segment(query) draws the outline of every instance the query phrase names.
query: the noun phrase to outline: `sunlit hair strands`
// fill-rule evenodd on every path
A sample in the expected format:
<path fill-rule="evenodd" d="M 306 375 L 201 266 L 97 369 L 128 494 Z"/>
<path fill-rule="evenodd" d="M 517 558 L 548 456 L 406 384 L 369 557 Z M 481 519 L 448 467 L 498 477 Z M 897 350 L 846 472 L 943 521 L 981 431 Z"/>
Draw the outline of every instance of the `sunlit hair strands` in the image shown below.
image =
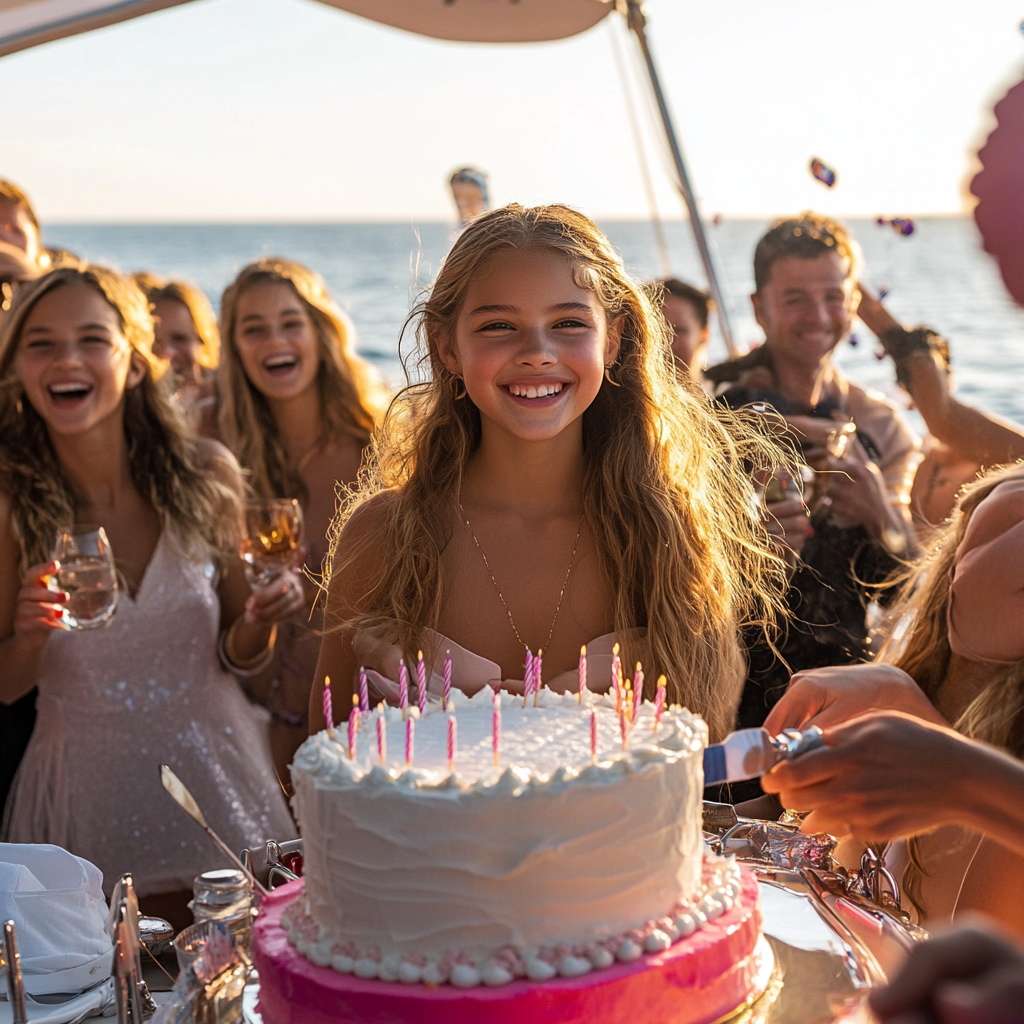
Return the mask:
<path fill-rule="evenodd" d="M 968 486 L 962 493 L 948 525 L 936 532 L 925 557 L 908 570 L 901 597 L 890 619 L 903 625 L 883 648 L 879 660 L 891 662 L 912 676 L 931 701 L 937 704 L 952 658 L 947 620 L 951 576 L 957 551 L 966 534 L 974 511 L 1004 480 L 1024 478 L 1024 466 L 1019 465 L 994 471 Z M 953 725 L 960 734 L 995 745 L 1018 758 L 1024 757 L 1024 660 L 1001 669 L 981 690 Z M 922 868 L 915 838 L 908 840 L 909 862 L 901 883 L 906 893 L 919 909 L 924 910 L 921 895 Z"/>
<path fill-rule="evenodd" d="M 303 497 L 303 483 L 289 472 L 280 434 L 267 400 L 249 381 L 238 353 L 236 336 L 238 300 L 247 289 L 266 282 L 284 283 L 292 288 L 303 304 L 315 327 L 320 357 L 317 383 L 322 429 L 320 445 L 347 435 L 365 445 L 387 406 L 387 394 L 374 369 L 354 353 L 354 328 L 328 292 L 321 276 L 299 263 L 278 257 L 265 257 L 245 267 L 223 294 L 221 306 L 221 358 L 218 373 L 218 424 L 220 436 L 249 474 L 250 485 L 260 497 Z"/>
<path fill-rule="evenodd" d="M 56 531 L 73 524 L 75 500 L 51 443 L 45 423 L 25 397 L 13 366 L 24 322 L 41 296 L 77 281 L 95 290 L 118 314 L 123 334 L 147 370 L 141 381 L 124 395 L 124 428 L 129 469 L 134 486 L 157 510 L 165 529 L 171 529 L 185 546 L 215 558 L 237 545 L 238 497 L 212 473 L 172 402 L 162 378 L 167 365 L 153 355 L 153 325 L 146 298 L 135 283 L 101 266 L 85 264 L 55 270 L 20 289 L 0 335 L 0 489 L 12 499 L 12 524 L 21 548 L 21 570 L 49 559 Z"/>
<path fill-rule="evenodd" d="M 422 628 L 436 626 L 446 588 L 441 556 L 454 527 L 463 472 L 482 435 L 479 412 L 438 357 L 439 344 L 452 336 L 470 280 L 501 254 L 535 248 L 558 253 L 570 263 L 576 283 L 597 293 L 609 322 L 622 321 L 621 353 L 593 403 L 583 415 L 584 477 L 582 504 L 613 595 L 615 630 L 625 647 L 625 664 L 643 661 L 649 690 L 662 672 L 670 681 L 669 697 L 702 714 L 715 738 L 731 729 L 745 673 L 738 632 L 751 621 L 767 625 L 776 620 L 787 573 L 751 506 L 750 464 L 771 465 L 786 459 L 774 441 L 744 417 L 715 410 L 700 390 L 674 370 L 662 316 L 624 270 L 620 257 L 596 226 L 581 214 L 560 204 L 529 209 L 513 205 L 482 215 L 465 230 L 447 256 L 428 297 L 411 312 L 409 323 L 416 325 L 422 373 L 429 366 L 430 380 L 408 386 L 396 399 L 374 446 L 374 457 L 335 522 L 335 539 L 356 508 L 379 492 L 388 490 L 378 578 L 358 621 L 328 623 L 333 630 L 391 623 L 406 651 L 424 646 Z M 343 575 L 357 554 L 336 555 L 330 570 Z"/>

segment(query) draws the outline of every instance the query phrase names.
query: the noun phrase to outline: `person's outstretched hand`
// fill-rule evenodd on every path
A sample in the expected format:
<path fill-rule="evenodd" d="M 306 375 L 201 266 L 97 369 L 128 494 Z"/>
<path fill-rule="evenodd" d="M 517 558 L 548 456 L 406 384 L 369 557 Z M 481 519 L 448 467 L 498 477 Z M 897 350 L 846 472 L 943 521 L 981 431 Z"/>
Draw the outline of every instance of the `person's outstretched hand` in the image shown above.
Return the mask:
<path fill-rule="evenodd" d="M 786 692 L 770 712 L 763 726 L 774 735 L 788 728 L 802 729 L 814 724 L 824 729 L 873 710 L 900 711 L 939 725 L 948 725 L 915 682 L 906 672 L 887 664 L 873 663 L 869 664 L 828 667 L 794 673 Z"/>
<path fill-rule="evenodd" d="M 788 761 L 781 761 L 760 779 L 765 793 L 778 794 L 783 806 L 809 812 L 801 827 L 806 833 L 825 832 L 840 837 L 853 836 L 866 841 L 889 841 L 919 834 L 958 820 L 973 799 L 972 784 L 984 783 L 985 766 L 973 756 L 975 744 L 949 729 L 933 725 L 899 712 L 872 712 L 825 731 L 825 746 Z"/>
<path fill-rule="evenodd" d="M 897 976 L 888 986 L 872 992 L 867 1000 L 872 1010 L 885 1024 L 1024 1024 L 1024 956 L 1011 942 L 980 920 L 960 926 L 915 947 Z"/>

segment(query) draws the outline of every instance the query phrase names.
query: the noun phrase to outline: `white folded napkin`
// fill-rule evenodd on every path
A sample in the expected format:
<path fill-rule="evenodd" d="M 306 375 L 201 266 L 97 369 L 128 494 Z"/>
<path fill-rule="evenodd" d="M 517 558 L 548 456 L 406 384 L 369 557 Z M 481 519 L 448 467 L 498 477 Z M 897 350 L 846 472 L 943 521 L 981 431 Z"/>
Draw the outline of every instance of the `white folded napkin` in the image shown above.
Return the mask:
<path fill-rule="evenodd" d="M 105 928 L 107 908 L 102 889 L 102 874 L 93 864 L 54 845 L 0 844 L 0 922 L 14 919 L 26 994 L 32 996 L 82 992 L 95 986 L 110 975 L 112 961 L 112 944 Z M 1 986 L 0 998 L 6 998 L 6 986 Z"/>

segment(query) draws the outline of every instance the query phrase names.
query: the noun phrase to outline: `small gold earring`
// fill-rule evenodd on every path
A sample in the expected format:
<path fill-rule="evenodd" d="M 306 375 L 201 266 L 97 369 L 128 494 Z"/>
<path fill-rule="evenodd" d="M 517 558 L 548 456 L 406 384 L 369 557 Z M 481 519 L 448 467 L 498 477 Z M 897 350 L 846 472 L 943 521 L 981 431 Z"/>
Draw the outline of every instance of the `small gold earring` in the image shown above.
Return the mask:
<path fill-rule="evenodd" d="M 463 378 L 457 374 L 453 374 L 450 379 L 450 386 L 452 387 L 454 400 L 458 401 L 465 397 L 468 393 L 465 387 Z M 461 386 L 461 394 L 460 391 L 460 384 Z"/>
<path fill-rule="evenodd" d="M 610 372 L 612 363 L 605 366 L 604 373 L 605 380 L 611 385 L 617 387 L 621 387 L 620 383 L 613 379 Z"/>

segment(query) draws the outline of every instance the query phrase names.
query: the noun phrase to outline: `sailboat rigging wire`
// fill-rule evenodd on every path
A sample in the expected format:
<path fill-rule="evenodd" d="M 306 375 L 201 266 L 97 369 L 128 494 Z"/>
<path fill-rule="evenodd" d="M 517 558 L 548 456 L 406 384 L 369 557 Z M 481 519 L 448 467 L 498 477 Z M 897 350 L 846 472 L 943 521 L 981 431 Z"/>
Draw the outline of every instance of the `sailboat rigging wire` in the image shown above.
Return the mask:
<path fill-rule="evenodd" d="M 741 353 L 732 333 L 724 300 L 724 296 L 709 245 L 699 206 L 672 119 L 645 31 L 646 18 L 639 0 L 623 0 L 628 27 L 634 34 L 643 56 L 652 92 L 656 98 L 665 136 L 671 150 L 676 173 L 675 182 L 689 214 L 692 232 L 708 279 L 709 289 L 716 305 L 716 311 L 723 339 L 731 358 Z"/>
<path fill-rule="evenodd" d="M 615 62 L 619 76 L 632 133 L 645 194 L 662 270 L 662 277 L 672 277 L 672 268 L 664 228 L 658 208 L 641 130 L 634 103 L 633 91 L 617 35 L 616 23 L 618 19 L 607 19 Z"/>

